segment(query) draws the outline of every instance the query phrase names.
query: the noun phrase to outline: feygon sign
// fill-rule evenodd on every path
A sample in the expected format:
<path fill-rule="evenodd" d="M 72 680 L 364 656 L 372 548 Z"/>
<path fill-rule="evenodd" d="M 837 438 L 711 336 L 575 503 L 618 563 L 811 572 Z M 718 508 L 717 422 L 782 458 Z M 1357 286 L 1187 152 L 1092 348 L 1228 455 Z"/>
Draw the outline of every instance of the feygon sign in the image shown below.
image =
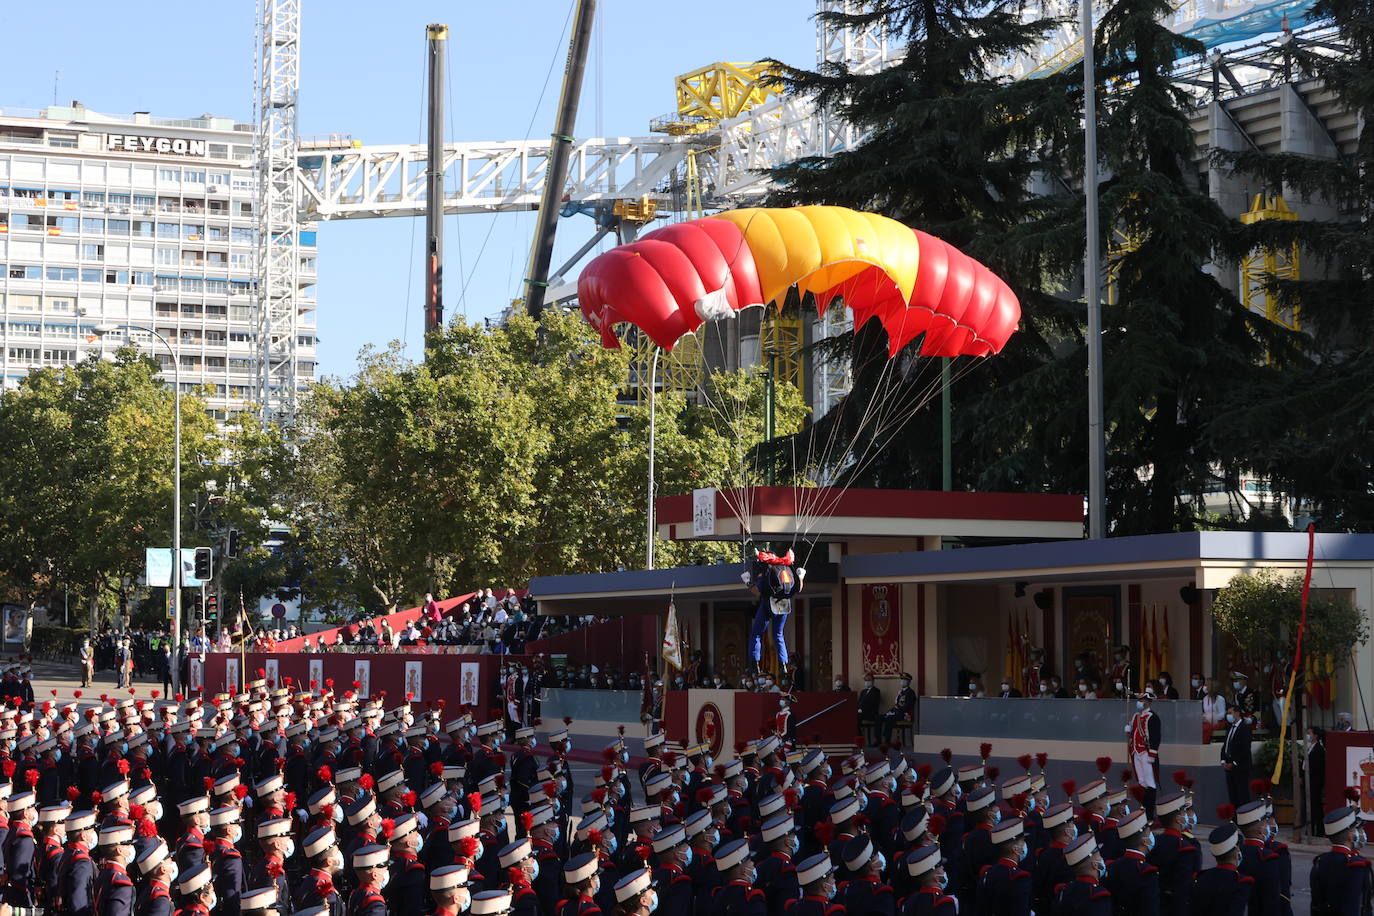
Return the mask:
<path fill-rule="evenodd" d="M 207 141 L 201 140 L 131 135 L 107 134 L 105 138 L 105 150 L 133 152 L 145 152 L 203 157 L 207 155 Z"/>

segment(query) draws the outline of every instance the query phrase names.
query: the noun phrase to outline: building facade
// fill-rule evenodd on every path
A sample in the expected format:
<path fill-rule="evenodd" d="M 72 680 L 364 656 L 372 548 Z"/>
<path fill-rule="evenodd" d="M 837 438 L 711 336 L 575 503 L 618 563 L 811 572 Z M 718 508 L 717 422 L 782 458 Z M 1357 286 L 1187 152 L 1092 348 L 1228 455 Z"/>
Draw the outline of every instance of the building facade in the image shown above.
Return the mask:
<path fill-rule="evenodd" d="M 92 331 L 100 323 L 137 325 L 160 333 L 176 351 L 183 390 L 203 392 L 211 415 L 222 421 L 259 403 L 263 350 L 279 341 L 260 341 L 254 293 L 257 222 L 257 177 L 252 125 L 210 116 L 187 119 L 103 115 L 74 104 L 40 110 L 0 109 L 0 379 L 11 389 L 34 367 L 69 365 L 128 340 L 159 361 L 170 380 L 173 355 L 147 330 L 121 330 L 101 338 Z M 308 386 L 315 376 L 315 322 L 316 236 L 313 224 L 305 224 L 299 234 L 300 273 L 296 341 L 298 387 Z"/>

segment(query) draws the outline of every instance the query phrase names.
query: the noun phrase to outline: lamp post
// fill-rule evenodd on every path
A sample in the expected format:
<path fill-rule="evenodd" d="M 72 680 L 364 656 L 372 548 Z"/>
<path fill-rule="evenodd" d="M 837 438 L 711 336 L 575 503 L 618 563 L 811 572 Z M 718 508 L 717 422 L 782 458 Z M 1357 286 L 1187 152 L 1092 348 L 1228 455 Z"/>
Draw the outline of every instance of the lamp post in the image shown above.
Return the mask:
<path fill-rule="evenodd" d="M 93 331 L 97 336 L 102 337 L 116 330 L 137 330 L 149 333 L 166 347 L 172 359 L 174 371 L 174 404 L 173 509 L 172 519 L 171 638 L 172 642 L 171 665 L 171 680 L 174 694 L 181 691 L 179 656 L 181 636 L 181 590 L 182 578 L 180 526 L 181 484 L 181 379 L 179 359 L 177 352 L 163 335 L 149 327 L 124 323 L 102 323 L 94 326 Z"/>

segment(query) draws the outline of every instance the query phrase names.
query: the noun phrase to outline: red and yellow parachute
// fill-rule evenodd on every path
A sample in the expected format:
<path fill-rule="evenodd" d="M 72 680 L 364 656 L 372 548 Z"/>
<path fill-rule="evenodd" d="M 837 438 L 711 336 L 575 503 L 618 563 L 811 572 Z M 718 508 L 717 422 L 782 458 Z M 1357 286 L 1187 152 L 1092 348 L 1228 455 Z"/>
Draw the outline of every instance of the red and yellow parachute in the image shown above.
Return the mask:
<path fill-rule="evenodd" d="M 983 356 L 1000 351 L 1015 329 L 1020 316 L 1019 302 L 1006 283 L 978 262 L 939 239 L 880 215 L 831 206 L 738 209 L 664 227 L 595 257 L 578 278 L 580 309 L 610 348 L 619 346 L 613 326 L 624 321 L 636 326 L 666 350 L 705 321 L 722 318 L 749 306 L 781 305 L 790 287 L 814 294 L 821 311 L 838 295 L 852 311 L 856 329 L 876 316 L 888 334 L 890 356 L 922 333 L 922 356 Z"/>

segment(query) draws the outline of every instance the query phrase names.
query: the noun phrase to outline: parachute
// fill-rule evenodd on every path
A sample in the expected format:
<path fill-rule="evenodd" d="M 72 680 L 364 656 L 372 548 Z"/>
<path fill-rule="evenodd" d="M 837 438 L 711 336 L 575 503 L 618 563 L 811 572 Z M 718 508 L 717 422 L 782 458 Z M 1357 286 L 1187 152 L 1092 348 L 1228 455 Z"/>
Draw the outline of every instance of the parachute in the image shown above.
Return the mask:
<path fill-rule="evenodd" d="M 942 240 L 883 216 L 835 206 L 806 206 L 789 208 L 750 208 L 733 210 L 664 227 L 592 259 L 578 279 L 580 309 L 609 349 L 620 346 L 613 327 L 624 321 L 634 325 L 666 351 L 706 321 L 731 317 L 741 309 L 773 303 L 780 308 L 791 287 L 813 294 L 822 314 L 837 296 L 851 309 L 856 329 L 876 316 L 887 333 L 889 358 L 922 333 L 921 356 L 985 356 L 1001 351 L 1021 317 L 1019 302 L 1006 283 L 981 264 Z"/>

